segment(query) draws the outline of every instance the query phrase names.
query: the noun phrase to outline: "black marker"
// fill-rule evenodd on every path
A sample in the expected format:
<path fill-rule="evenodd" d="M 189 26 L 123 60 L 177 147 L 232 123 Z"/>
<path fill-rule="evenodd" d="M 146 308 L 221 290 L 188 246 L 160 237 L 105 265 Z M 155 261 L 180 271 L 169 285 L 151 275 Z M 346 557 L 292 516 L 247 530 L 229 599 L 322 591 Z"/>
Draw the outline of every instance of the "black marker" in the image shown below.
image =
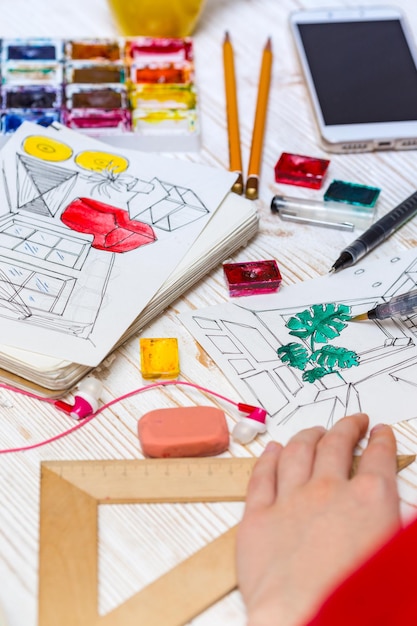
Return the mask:
<path fill-rule="evenodd" d="M 415 192 L 400 204 L 377 221 L 351 244 L 344 249 L 330 270 L 330 272 L 336 272 L 352 265 L 385 240 L 395 231 L 402 226 L 417 213 L 417 192 Z"/>

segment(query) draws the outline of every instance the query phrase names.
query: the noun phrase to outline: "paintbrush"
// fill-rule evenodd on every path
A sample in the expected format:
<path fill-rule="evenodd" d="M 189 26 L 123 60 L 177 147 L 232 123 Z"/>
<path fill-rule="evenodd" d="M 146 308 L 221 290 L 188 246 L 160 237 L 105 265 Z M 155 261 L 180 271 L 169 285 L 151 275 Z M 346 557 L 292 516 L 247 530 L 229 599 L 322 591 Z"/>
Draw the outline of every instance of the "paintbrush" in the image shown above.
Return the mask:
<path fill-rule="evenodd" d="M 357 315 L 351 318 L 351 321 L 372 320 L 381 320 L 394 317 L 410 315 L 412 313 L 417 312 L 417 290 L 414 290 L 394 297 L 388 302 L 384 302 L 365 313 Z"/>

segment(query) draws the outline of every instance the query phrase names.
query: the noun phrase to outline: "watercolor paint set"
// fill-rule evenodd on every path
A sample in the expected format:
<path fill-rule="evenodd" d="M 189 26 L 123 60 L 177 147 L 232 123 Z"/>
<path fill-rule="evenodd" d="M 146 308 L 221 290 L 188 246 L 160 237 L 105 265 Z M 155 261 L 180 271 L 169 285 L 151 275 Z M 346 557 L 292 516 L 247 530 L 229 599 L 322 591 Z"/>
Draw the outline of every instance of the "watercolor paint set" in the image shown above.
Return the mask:
<path fill-rule="evenodd" d="M 0 39 L 1 53 L 0 71 L 1 75 L 0 142 L 4 142 L 25 120 L 45 126 L 58 122 L 74 130 L 94 136 L 114 145 L 143 150 L 170 151 L 199 149 L 200 131 L 195 73 L 193 42 L 191 38 L 154 38 L 138 37 L 107 39 Z"/>

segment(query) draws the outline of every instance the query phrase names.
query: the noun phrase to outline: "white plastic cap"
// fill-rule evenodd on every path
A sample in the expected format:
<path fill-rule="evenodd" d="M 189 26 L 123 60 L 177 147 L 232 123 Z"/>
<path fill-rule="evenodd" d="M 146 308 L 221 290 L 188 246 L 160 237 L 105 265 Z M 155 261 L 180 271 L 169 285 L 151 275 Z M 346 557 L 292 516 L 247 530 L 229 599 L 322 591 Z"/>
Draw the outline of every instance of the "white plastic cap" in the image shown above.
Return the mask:
<path fill-rule="evenodd" d="M 266 426 L 264 423 L 245 417 L 235 425 L 232 431 L 232 436 L 235 441 L 242 444 L 246 444 L 250 442 L 259 434 L 266 432 Z"/>
<path fill-rule="evenodd" d="M 75 393 L 74 401 L 74 407 L 70 415 L 78 419 L 81 419 L 96 411 L 98 409 L 100 396 L 103 388 L 102 383 L 94 377 L 89 377 L 82 380 L 79 384 Z"/>
<path fill-rule="evenodd" d="M 99 399 L 103 388 L 102 382 L 93 377 L 87 377 L 81 381 L 78 385 L 75 395 L 81 395 L 85 394 L 93 398 Z"/>

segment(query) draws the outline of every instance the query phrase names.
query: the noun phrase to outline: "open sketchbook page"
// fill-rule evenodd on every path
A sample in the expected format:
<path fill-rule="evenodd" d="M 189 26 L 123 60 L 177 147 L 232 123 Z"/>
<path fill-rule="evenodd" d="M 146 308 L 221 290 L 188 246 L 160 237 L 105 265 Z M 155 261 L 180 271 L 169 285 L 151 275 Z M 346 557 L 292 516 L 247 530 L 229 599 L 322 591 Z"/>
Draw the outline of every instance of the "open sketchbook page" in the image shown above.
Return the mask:
<path fill-rule="evenodd" d="M 341 272 L 291 286 L 284 286 L 275 294 L 234 299 L 225 304 L 182 314 L 180 320 L 215 361 L 241 395 L 242 401 L 262 406 L 268 411 L 268 431 L 274 439 L 285 442 L 295 433 L 303 428 L 318 424 L 328 427 L 345 415 L 360 411 L 369 413 L 371 425 L 382 422 L 390 424 L 417 417 L 416 389 L 417 385 L 417 315 L 381 321 L 349 321 L 350 317 L 367 311 L 395 295 L 417 288 L 417 251 L 411 250 L 376 262 L 365 261 Z"/>
<path fill-rule="evenodd" d="M 26 123 L 21 126 L 0 153 L 0 343 L 22 349 L 90 366 L 98 364 L 160 288 L 195 241 L 215 212 L 235 180 L 235 175 L 222 170 L 173 159 L 118 149 L 60 126 L 46 128 Z"/>
<path fill-rule="evenodd" d="M 159 290 L 129 328 L 121 339 L 125 339 L 142 328 L 159 314 L 175 299 L 211 269 L 231 254 L 239 247 L 244 245 L 256 233 L 258 226 L 258 216 L 255 203 L 233 193 L 228 193 L 224 200 L 195 242 Z M 0 349 L 0 367 L 6 370 L 52 390 L 64 391 L 74 383 L 91 368 L 52 357 L 2 345 Z M 0 370 L 0 381 L 4 375 Z"/>

